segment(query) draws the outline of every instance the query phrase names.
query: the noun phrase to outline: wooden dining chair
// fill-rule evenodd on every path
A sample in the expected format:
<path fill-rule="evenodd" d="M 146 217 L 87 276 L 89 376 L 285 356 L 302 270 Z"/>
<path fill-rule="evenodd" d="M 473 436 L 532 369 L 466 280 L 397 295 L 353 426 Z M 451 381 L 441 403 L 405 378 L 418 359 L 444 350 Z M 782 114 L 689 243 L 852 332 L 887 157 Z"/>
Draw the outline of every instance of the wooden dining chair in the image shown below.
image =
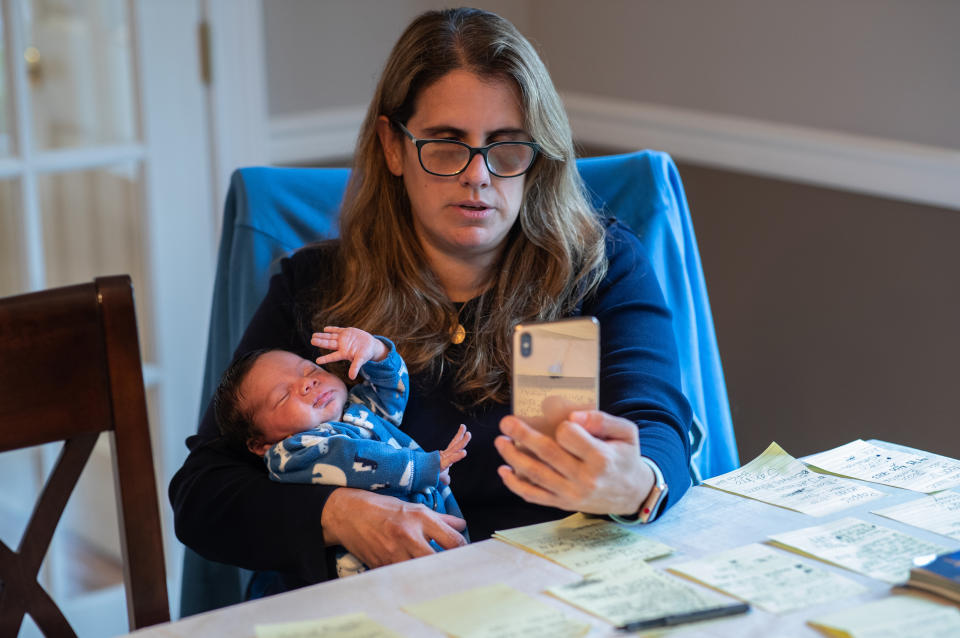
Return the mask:
<path fill-rule="evenodd" d="M 0 452 L 63 441 L 61 452 L 41 492 L 16 551 L 0 541 L 0 636 L 16 636 L 27 613 L 46 636 L 76 636 L 75 632 L 55 602 L 37 581 L 38 572 L 67 502 L 101 432 L 109 432 L 113 453 L 115 487 L 130 630 L 170 620 L 160 521 L 131 282 L 127 275 L 98 278 L 93 282 L 0 299 Z"/>

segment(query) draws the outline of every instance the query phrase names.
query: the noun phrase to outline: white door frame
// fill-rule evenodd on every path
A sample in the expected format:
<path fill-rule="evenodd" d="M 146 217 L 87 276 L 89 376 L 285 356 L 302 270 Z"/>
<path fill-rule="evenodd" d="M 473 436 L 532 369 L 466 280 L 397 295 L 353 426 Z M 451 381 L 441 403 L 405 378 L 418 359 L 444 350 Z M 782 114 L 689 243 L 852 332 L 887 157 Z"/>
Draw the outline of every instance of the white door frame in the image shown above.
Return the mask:
<path fill-rule="evenodd" d="M 219 238 L 222 206 L 229 186 L 230 175 L 238 167 L 268 164 L 268 120 L 262 0 L 203 0 L 206 20 L 209 26 L 212 82 L 209 94 L 209 114 L 216 214 L 215 236 Z"/>

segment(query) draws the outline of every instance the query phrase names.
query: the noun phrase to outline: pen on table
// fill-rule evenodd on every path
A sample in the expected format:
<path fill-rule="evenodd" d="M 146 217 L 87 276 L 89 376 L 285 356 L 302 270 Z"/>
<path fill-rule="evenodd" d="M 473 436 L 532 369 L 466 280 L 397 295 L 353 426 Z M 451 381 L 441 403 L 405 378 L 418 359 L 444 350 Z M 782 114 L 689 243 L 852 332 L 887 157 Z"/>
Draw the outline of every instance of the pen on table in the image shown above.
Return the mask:
<path fill-rule="evenodd" d="M 751 608 L 748 603 L 738 603 L 725 606 L 709 608 L 688 612 L 632 622 L 618 627 L 620 631 L 636 631 L 661 627 L 665 627 L 745 613 Z"/>

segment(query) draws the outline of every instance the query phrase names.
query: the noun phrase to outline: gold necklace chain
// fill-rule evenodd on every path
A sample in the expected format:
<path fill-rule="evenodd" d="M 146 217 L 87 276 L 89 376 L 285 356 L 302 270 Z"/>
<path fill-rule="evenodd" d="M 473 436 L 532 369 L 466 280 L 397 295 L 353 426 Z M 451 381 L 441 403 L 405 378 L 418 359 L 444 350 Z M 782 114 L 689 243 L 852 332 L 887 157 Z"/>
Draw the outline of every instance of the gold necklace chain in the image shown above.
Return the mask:
<path fill-rule="evenodd" d="M 466 337 L 466 331 L 460 321 L 460 313 L 467 302 L 465 302 L 458 305 L 456 316 L 454 318 L 454 324 L 451 328 L 450 333 L 450 339 L 452 344 L 457 345 L 462 344 Z"/>

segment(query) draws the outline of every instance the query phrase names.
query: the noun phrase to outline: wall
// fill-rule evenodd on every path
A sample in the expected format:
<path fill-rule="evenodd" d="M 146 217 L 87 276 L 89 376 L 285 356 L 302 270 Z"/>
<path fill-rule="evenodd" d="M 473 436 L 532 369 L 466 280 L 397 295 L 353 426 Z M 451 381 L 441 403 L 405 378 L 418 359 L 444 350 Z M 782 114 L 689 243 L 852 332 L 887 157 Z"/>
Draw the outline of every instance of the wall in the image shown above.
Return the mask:
<path fill-rule="evenodd" d="M 266 0 L 263 5 L 268 87 L 268 108 L 271 116 L 366 105 L 374 89 L 383 64 L 392 46 L 410 20 L 422 11 L 451 5 L 435 0 L 325 0 Z M 502 15 L 522 29 L 529 28 L 529 2 L 501 0 L 477 4 Z"/>
<path fill-rule="evenodd" d="M 669 2 L 622 0 L 588 3 L 576 0 L 538 0 L 533 3 L 532 36 L 538 43 L 560 89 L 696 110 L 943 147 L 960 148 L 960 86 L 957 69 L 960 64 L 960 4 L 952 0 L 806 0 L 802 3 L 791 0 L 676 0 Z"/>
<path fill-rule="evenodd" d="M 614 151 L 654 146 L 678 158 L 696 224 L 743 460 L 750 459 L 774 439 L 798 456 L 861 437 L 877 437 L 960 456 L 960 430 L 952 397 L 958 376 L 952 369 L 960 354 L 960 260 L 952 246 L 960 235 L 960 87 L 955 69 L 960 65 L 960 3 L 950 1 L 834 0 L 643 1 L 526 0 L 483 4 L 515 22 L 538 46 L 567 102 L 578 141 L 587 149 Z M 407 20 L 430 2 L 313 2 L 288 0 L 264 3 L 275 160 L 281 162 L 343 161 L 385 54 Z"/>
<path fill-rule="evenodd" d="M 794 455 L 807 454 L 857 438 L 880 438 L 960 458 L 960 431 L 956 402 L 960 348 L 960 262 L 960 211 L 912 204 L 690 165 L 679 165 L 692 211 L 711 302 L 742 460 L 750 460 L 774 439 Z"/>

